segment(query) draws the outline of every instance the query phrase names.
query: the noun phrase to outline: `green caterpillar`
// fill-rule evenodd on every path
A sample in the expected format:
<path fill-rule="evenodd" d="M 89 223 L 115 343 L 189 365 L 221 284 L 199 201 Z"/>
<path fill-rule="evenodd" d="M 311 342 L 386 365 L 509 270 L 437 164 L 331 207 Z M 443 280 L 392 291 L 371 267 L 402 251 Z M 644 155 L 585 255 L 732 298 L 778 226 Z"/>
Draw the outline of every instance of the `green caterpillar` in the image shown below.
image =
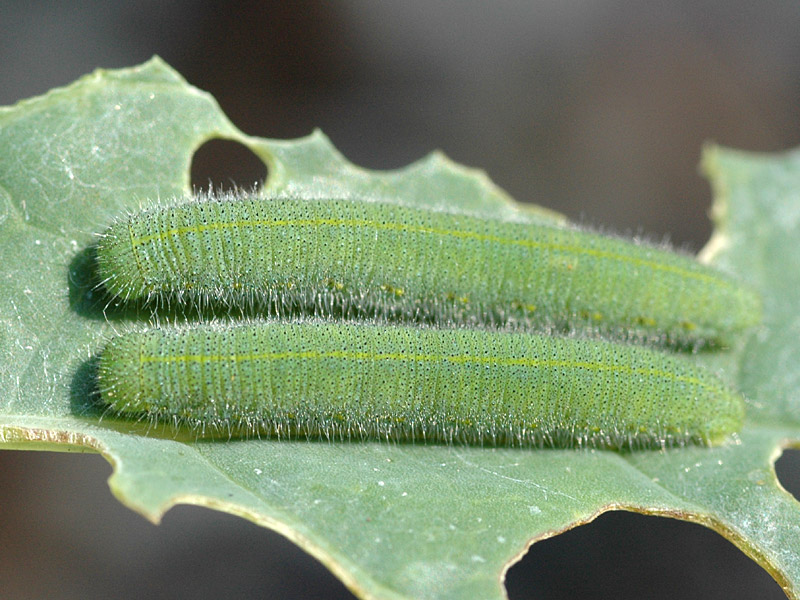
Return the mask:
<path fill-rule="evenodd" d="M 203 306 L 217 302 L 228 308 L 258 308 L 277 316 L 292 316 L 301 312 L 338 319 L 388 317 L 407 321 L 463 325 L 516 325 L 543 330 L 611 332 L 631 339 L 691 345 L 723 341 L 729 335 L 759 322 L 761 305 L 756 295 L 727 276 L 684 256 L 644 245 L 573 229 L 506 221 L 358 199 L 265 198 L 238 192 L 223 195 L 179 200 L 137 212 L 113 224 L 98 241 L 98 274 L 111 294 L 121 299 Z"/>
<path fill-rule="evenodd" d="M 110 340 L 101 353 L 98 368 L 99 394 L 109 410 L 123 416 L 166 423 L 208 437 L 272 435 L 283 439 L 303 436 L 347 440 L 379 439 L 491 445 L 624 448 L 655 447 L 692 442 L 716 445 L 743 425 L 744 400 L 714 376 L 682 356 L 637 346 L 587 339 L 467 329 L 445 329 L 311 320 L 303 322 L 269 321 L 230 325 L 211 324 L 134 332 Z"/>

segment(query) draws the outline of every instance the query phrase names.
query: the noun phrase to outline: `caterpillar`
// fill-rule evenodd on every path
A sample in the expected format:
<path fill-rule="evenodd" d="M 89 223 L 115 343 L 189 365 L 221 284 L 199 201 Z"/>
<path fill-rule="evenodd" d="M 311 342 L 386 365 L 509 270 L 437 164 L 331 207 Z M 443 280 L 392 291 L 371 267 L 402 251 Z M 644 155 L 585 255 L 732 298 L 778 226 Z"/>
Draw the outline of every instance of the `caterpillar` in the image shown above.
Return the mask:
<path fill-rule="evenodd" d="M 107 410 L 120 416 L 168 424 L 207 438 L 274 436 L 280 438 L 319 437 L 337 440 L 423 441 L 501 446 L 631 448 L 661 447 L 685 443 L 718 444 L 741 427 L 745 409 L 742 396 L 726 387 L 715 375 L 678 354 L 609 341 L 463 328 L 448 329 L 390 324 L 310 320 L 298 321 L 270 320 L 147 329 L 112 338 L 101 351 L 98 362 L 98 393 Z"/>
<path fill-rule="evenodd" d="M 546 331 L 598 331 L 640 341 L 697 346 L 717 342 L 760 321 L 760 298 L 726 275 L 682 255 L 646 245 L 571 228 L 502 220 L 358 199 L 267 198 L 240 192 L 179 199 L 138 211 L 112 224 L 97 242 L 98 274 L 112 296 L 121 300 L 202 305 L 218 303 L 225 308 L 257 309 L 278 318 L 303 313 L 343 319 L 385 317 L 403 321 L 474 326 L 511 324 Z"/>

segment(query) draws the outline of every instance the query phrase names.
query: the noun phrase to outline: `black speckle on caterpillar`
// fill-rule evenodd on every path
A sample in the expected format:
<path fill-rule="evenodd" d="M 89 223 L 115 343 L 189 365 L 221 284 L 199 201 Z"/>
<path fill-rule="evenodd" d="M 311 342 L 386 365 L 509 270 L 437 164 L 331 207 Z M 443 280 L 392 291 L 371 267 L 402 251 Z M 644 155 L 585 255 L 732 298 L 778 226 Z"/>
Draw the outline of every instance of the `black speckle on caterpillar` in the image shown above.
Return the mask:
<path fill-rule="evenodd" d="M 303 313 L 336 318 L 392 318 L 404 321 L 565 331 L 597 331 L 639 341 L 697 346 L 715 342 L 760 321 L 760 300 L 754 293 L 727 276 L 682 255 L 636 243 L 570 228 L 506 221 L 355 199 L 265 198 L 241 191 L 173 201 L 133 213 L 113 224 L 99 239 L 97 254 L 99 276 L 112 295 L 120 299 L 195 306 L 215 305 L 281 317 Z"/>
<path fill-rule="evenodd" d="M 274 436 L 278 438 L 319 437 L 337 440 L 386 440 L 540 447 L 657 448 L 684 443 L 719 444 L 743 425 L 744 399 L 709 372 L 683 356 L 638 346 L 595 340 L 469 329 L 450 329 L 310 320 L 208 324 L 131 332 L 110 340 L 99 355 L 98 391 L 109 412 L 132 419 L 163 423 L 198 436 L 216 438 Z"/>

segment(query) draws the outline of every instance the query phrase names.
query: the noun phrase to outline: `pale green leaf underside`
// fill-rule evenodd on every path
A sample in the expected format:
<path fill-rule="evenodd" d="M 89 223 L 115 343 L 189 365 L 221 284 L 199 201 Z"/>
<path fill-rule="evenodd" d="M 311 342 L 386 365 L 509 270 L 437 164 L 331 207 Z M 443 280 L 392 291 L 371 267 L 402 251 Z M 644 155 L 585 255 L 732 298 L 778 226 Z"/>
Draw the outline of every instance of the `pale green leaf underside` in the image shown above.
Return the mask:
<path fill-rule="evenodd" d="M 435 153 L 403 170 L 376 173 L 350 165 L 320 132 L 293 142 L 246 137 L 227 120 L 211 97 L 191 87 L 159 59 L 133 69 L 95 72 L 70 86 L 0 110 L 0 436 L 6 448 L 90 448 L 103 453 L 115 468 L 110 487 L 122 502 L 155 521 L 175 502 L 193 503 L 225 510 L 278 530 L 318 557 L 361 596 L 388 598 L 503 598 L 502 571 L 532 541 L 592 519 L 605 510 L 621 508 L 697 521 L 717 529 L 767 568 L 795 598 L 800 588 L 800 513 L 796 502 L 779 487 L 771 467 L 782 443 L 799 439 L 797 300 L 800 290 L 800 154 L 750 156 L 716 148 L 708 149 L 704 163 L 717 191 L 717 233 L 708 253 L 716 263 L 758 286 L 766 298 L 766 326 L 733 354 L 708 357 L 709 363 L 743 388 L 750 400 L 748 424 L 736 443 L 712 449 L 690 447 L 666 452 L 541 451 L 409 445 L 249 441 L 187 443 L 132 434 L 87 408 L 82 365 L 112 331 L 84 285 L 83 250 L 111 217 L 149 198 L 188 192 L 188 172 L 194 150 L 215 136 L 240 141 L 264 160 L 270 171 L 267 190 L 297 194 L 366 196 L 525 220 L 563 222 L 561 217 L 542 208 L 520 209 L 482 173 L 462 167 Z"/>

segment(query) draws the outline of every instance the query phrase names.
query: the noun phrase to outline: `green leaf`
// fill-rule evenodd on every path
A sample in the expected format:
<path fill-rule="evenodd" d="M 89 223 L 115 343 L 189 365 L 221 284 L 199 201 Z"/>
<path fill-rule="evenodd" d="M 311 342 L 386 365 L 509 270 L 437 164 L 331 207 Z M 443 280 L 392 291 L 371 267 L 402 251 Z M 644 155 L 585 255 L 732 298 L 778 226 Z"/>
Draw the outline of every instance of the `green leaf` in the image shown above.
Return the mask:
<path fill-rule="evenodd" d="M 699 356 L 746 392 L 749 401 L 747 426 L 735 442 L 718 448 L 688 447 L 661 452 L 616 453 L 604 451 L 496 449 L 374 443 L 345 444 L 259 440 L 190 443 L 144 435 L 98 413 L 89 402 L 87 361 L 119 323 L 108 323 L 92 289 L 86 250 L 96 232 L 121 211 L 135 209 L 143 199 L 188 192 L 191 156 L 204 141 L 217 137 L 238 141 L 263 158 L 269 169 L 268 190 L 313 195 L 338 193 L 440 205 L 523 220 L 559 223 L 564 219 L 542 208 L 520 209 L 482 173 L 456 165 L 438 153 L 397 172 L 373 172 L 350 165 L 319 132 L 294 142 L 254 138 L 237 131 L 210 96 L 192 88 L 158 58 L 133 69 L 95 72 L 72 85 L 0 110 L 0 448 L 82 449 L 100 452 L 115 466 L 109 486 L 121 502 L 156 522 L 175 503 L 197 504 L 230 512 L 277 530 L 320 559 L 359 596 L 387 598 L 503 598 L 502 572 L 534 541 L 588 521 L 607 510 L 623 509 L 699 522 L 719 531 L 766 568 L 793 597 L 800 598 L 800 509 L 778 483 L 771 465 L 782 444 L 798 438 L 800 424 L 797 308 L 800 285 L 800 153 L 763 157 L 709 147 L 703 161 L 716 189 L 716 233 L 704 256 L 757 286 L 765 297 L 766 325 L 731 352 Z"/>

